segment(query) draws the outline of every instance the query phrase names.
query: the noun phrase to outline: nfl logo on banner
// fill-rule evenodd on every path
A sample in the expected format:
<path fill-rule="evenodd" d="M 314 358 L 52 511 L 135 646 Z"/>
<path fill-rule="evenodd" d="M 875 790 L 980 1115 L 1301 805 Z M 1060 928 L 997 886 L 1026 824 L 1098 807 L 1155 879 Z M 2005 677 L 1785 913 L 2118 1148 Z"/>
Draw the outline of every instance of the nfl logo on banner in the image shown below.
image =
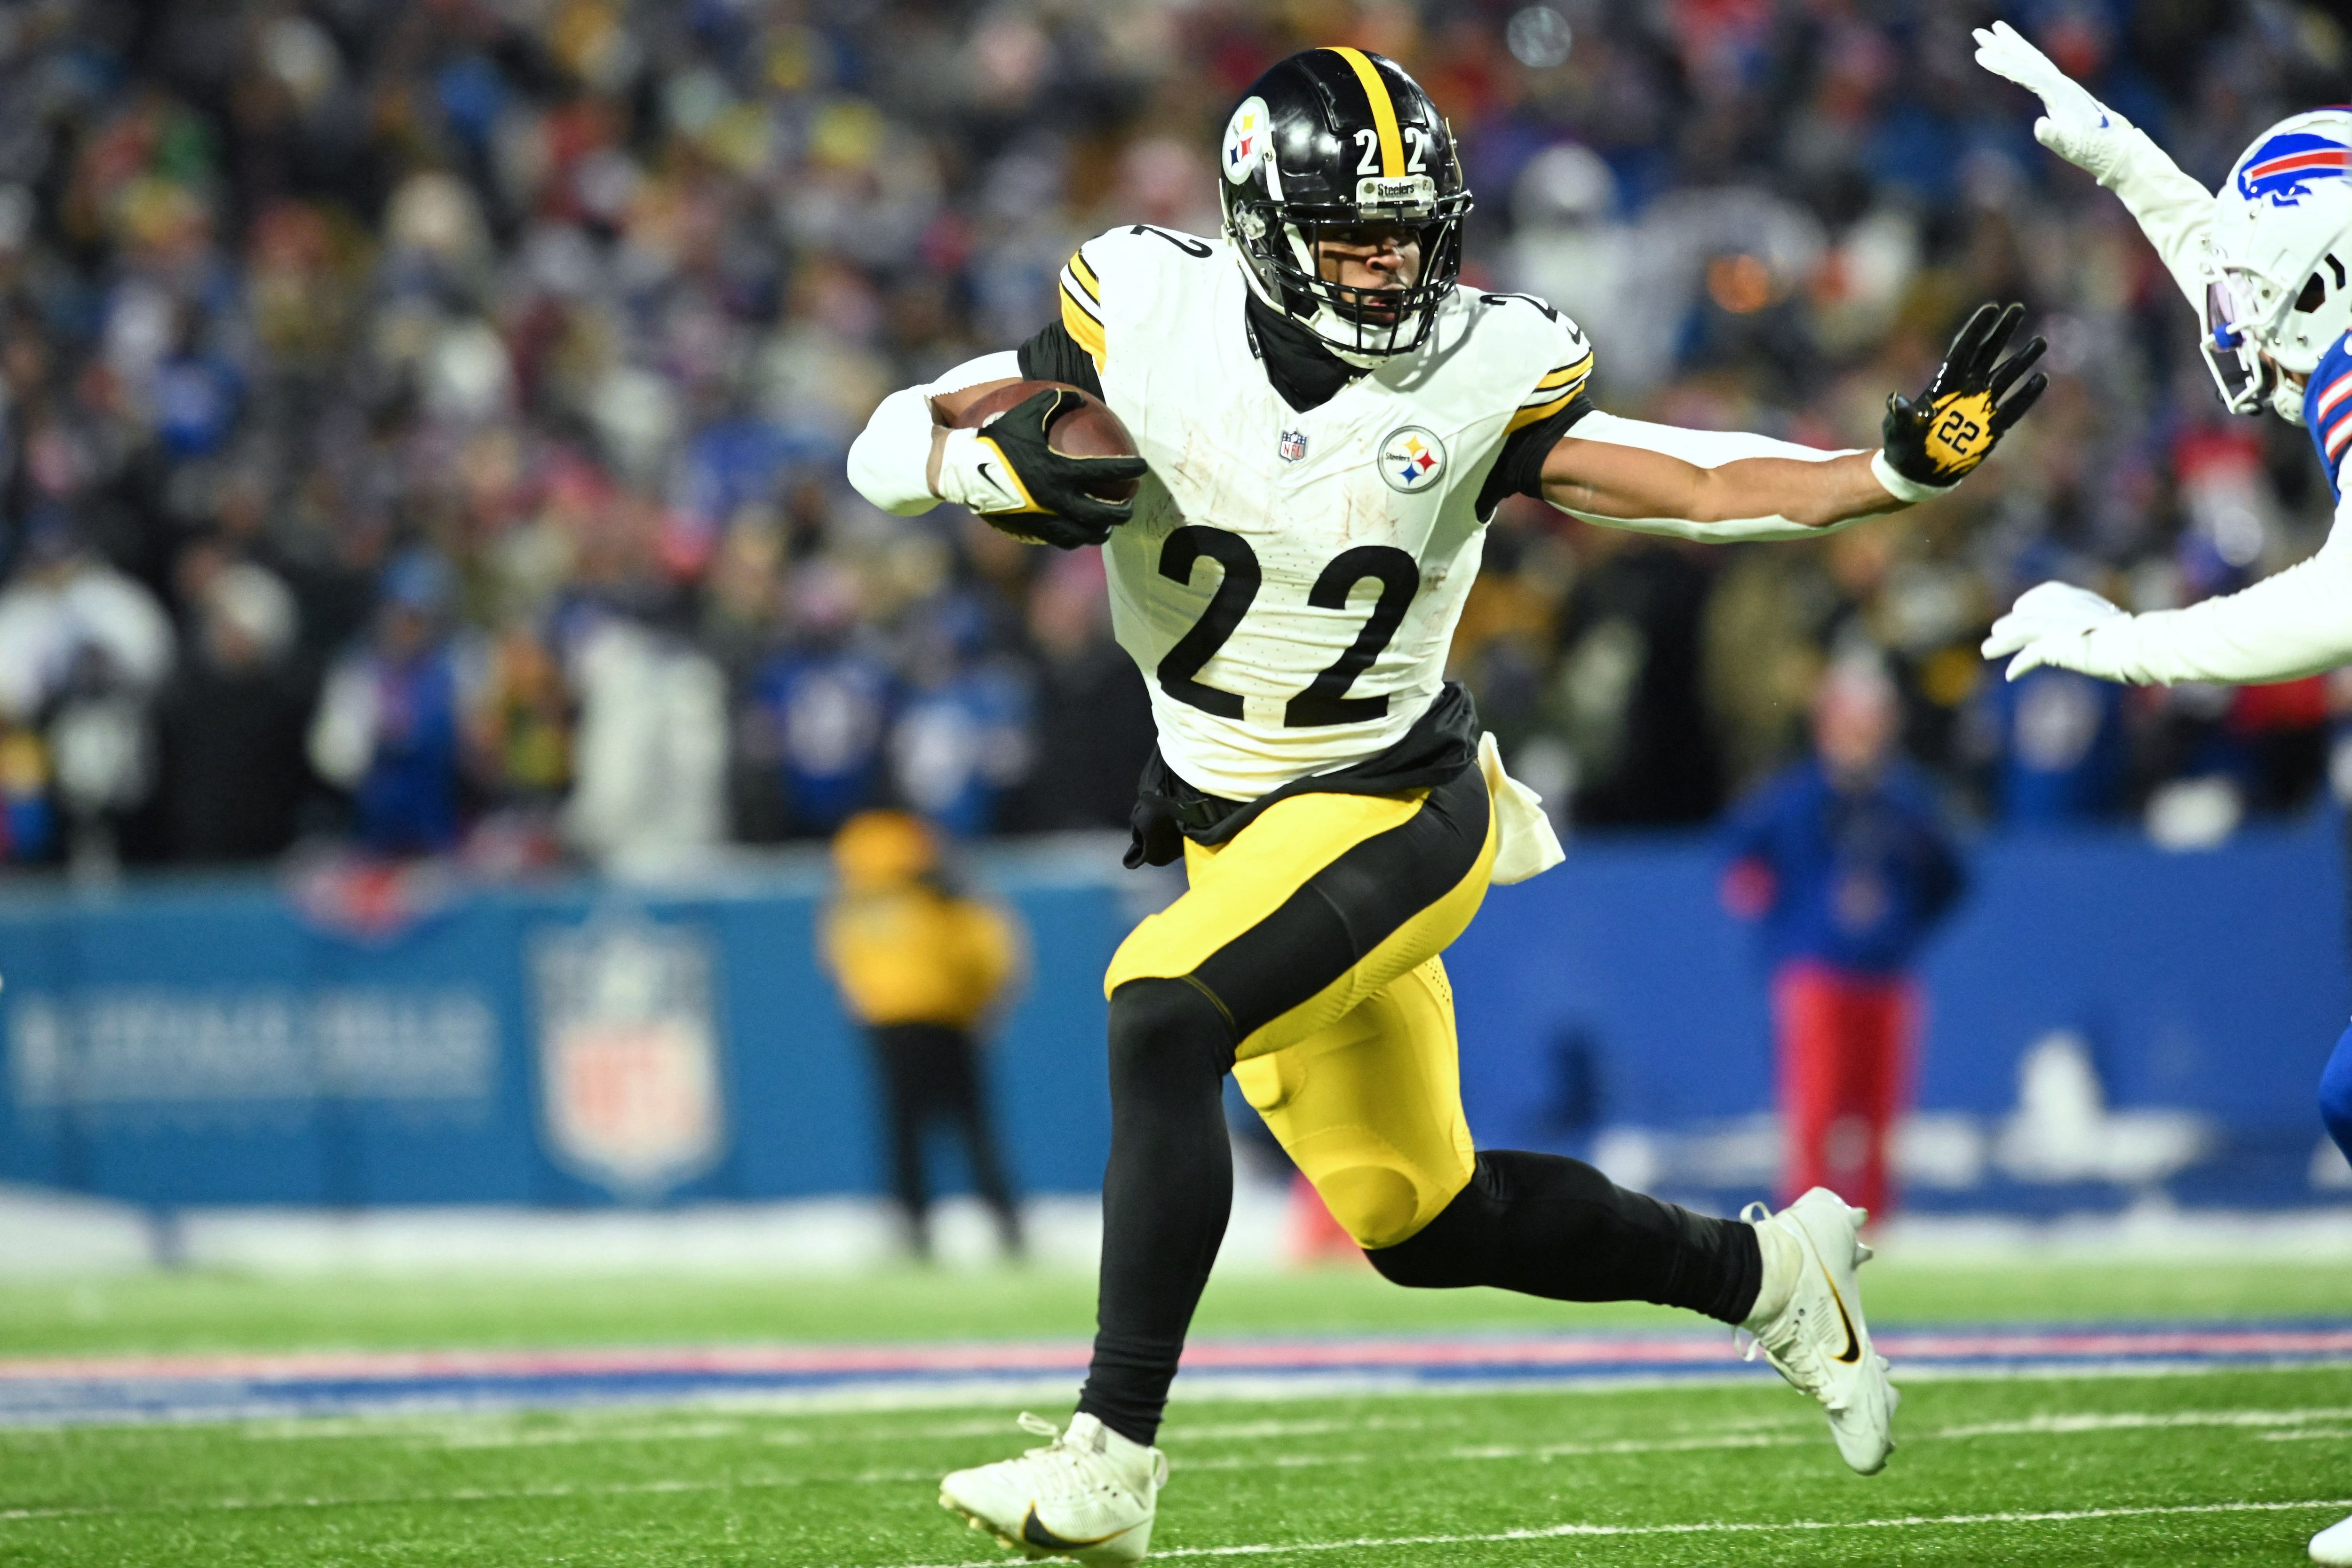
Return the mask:
<path fill-rule="evenodd" d="M 647 1201 L 710 1169 L 723 1150 L 724 1134 L 718 1042 L 713 1011 L 712 957 L 707 938 L 692 930 L 629 920 L 548 934 L 535 945 L 542 1123 L 554 1163 L 630 1200 Z"/>
<path fill-rule="evenodd" d="M 1304 431 L 1286 430 L 1281 434 L 1279 444 L 1279 455 L 1284 461 L 1294 463 L 1300 461 L 1305 457 L 1307 447 L 1307 438 Z"/>

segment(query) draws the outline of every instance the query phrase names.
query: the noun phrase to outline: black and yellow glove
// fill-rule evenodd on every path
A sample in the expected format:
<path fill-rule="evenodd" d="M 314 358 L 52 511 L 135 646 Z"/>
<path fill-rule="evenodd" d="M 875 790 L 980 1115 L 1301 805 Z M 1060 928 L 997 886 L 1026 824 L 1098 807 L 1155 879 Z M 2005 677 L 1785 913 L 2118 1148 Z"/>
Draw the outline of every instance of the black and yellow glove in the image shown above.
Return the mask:
<path fill-rule="evenodd" d="M 1891 492 L 1910 502 L 1949 489 L 1983 461 L 2007 430 L 2032 407 L 2047 387 L 2047 377 L 2040 372 L 2025 375 L 2048 347 L 2037 335 L 2004 359 L 2002 355 L 2024 314 L 2021 305 L 1981 305 L 1961 329 L 1928 386 L 1916 402 L 1891 393 L 1883 423 L 1883 449 L 1874 468 Z"/>
<path fill-rule="evenodd" d="M 942 451 L 939 494 L 966 506 L 1004 532 L 1064 549 L 1104 543 L 1112 528 L 1132 517 L 1132 485 L 1148 471 L 1139 456 L 1078 456 L 1054 449 L 1047 437 L 1055 422 L 1080 406 L 1079 393 L 1055 388 L 1024 399 L 976 430 L 952 430 Z M 1106 500 L 1103 492 L 1129 489 L 1129 499 Z"/>

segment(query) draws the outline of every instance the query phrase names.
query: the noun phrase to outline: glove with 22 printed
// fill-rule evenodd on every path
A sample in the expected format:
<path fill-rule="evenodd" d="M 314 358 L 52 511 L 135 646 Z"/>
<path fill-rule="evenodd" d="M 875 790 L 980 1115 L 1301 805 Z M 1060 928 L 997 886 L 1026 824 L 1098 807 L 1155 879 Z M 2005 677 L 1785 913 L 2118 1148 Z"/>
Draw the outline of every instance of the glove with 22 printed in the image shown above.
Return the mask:
<path fill-rule="evenodd" d="M 1974 31 L 1979 66 L 2032 91 L 2042 99 L 2045 112 L 2033 127 L 2036 140 L 2058 155 L 2092 173 L 2103 184 L 2112 184 L 2117 172 L 2137 150 L 2133 125 L 2063 72 L 2049 57 L 2004 21 Z"/>
<path fill-rule="evenodd" d="M 2012 682 L 2032 669 L 2046 666 L 2069 669 L 2109 680 L 2126 679 L 2132 617 L 2101 595 L 2066 583 L 2050 580 L 2021 594 L 2010 612 L 1995 622 L 1980 651 L 1989 661 L 2013 654 L 2006 676 Z"/>
<path fill-rule="evenodd" d="M 2003 359 L 2003 352 L 2023 315 L 2022 306 L 1980 306 L 1960 330 L 1927 389 L 1916 402 L 1891 393 L 1882 428 L 1884 449 L 1874 458 L 1874 471 L 1893 495 L 1914 503 L 1948 490 L 1981 463 L 2007 430 L 2032 407 L 2048 385 L 2042 372 L 2024 376 L 2047 348 L 2038 336 Z"/>
<path fill-rule="evenodd" d="M 1058 389 L 1038 392 L 992 418 L 980 430 L 952 429 L 942 449 L 938 490 L 942 498 L 962 504 L 1013 536 L 1066 549 L 1104 543 L 1111 528 L 1131 518 L 1133 499 L 1107 500 L 1102 494 L 1140 479 L 1148 468 L 1140 456 L 1076 456 L 1053 448 L 1048 439 L 1053 423 L 1079 406 L 1079 393 Z"/>

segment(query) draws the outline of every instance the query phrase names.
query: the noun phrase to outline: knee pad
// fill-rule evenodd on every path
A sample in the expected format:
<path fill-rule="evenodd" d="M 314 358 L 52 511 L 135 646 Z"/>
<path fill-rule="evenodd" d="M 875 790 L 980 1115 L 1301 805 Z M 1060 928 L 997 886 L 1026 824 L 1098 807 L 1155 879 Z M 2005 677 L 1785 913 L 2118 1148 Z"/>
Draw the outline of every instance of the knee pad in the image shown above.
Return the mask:
<path fill-rule="evenodd" d="M 2323 1072 L 2319 1086 L 2319 1103 L 2322 1118 L 2331 1137 L 2352 1159 L 2352 1029 L 2348 1029 L 2338 1040 Z"/>
<path fill-rule="evenodd" d="M 1354 1165 L 1316 1174 L 1311 1179 L 1332 1217 L 1358 1245 L 1375 1253 L 1406 1239 L 1419 1228 L 1421 1194 L 1412 1176 L 1387 1165 Z"/>
<path fill-rule="evenodd" d="M 1314 1186 L 1336 1222 L 1360 1246 L 1370 1251 L 1396 1247 L 1420 1233 L 1446 1207 L 1458 1190 L 1448 1186 L 1446 1173 L 1423 1169 L 1400 1151 L 1361 1127 L 1341 1127 L 1313 1134 L 1286 1146 L 1295 1163 Z"/>
<path fill-rule="evenodd" d="M 1220 1078 L 1232 1068 L 1235 1042 L 1229 1019 L 1207 992 L 1183 979 L 1148 977 L 1123 982 L 1112 994 L 1109 1004 L 1109 1049 L 1112 1077 L 1185 1071 L 1198 1064 Z"/>

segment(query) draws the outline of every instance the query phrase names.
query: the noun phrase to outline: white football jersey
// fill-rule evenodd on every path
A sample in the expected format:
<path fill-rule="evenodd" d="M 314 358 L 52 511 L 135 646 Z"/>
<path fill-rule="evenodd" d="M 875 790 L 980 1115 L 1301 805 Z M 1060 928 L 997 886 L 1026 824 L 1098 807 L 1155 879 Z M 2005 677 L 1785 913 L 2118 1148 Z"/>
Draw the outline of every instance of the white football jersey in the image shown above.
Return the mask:
<path fill-rule="evenodd" d="M 1244 329 L 1247 283 L 1227 244 L 1139 225 L 1087 241 L 1061 276 L 1063 324 L 1096 361 L 1107 402 L 1128 426 L 1149 466 L 1130 522 L 1113 530 L 1106 550 L 1115 634 L 1145 674 L 1165 759 L 1181 778 L 1212 795 L 1243 800 L 1376 755 L 1400 740 L 1440 692 L 1451 636 L 1481 560 L 1484 528 L 1475 500 L 1510 432 L 1559 413 L 1582 388 L 1593 364 L 1591 346 L 1575 324 L 1531 297 L 1455 290 L 1419 350 L 1386 360 L 1318 407 L 1297 413 L 1273 388 Z"/>

